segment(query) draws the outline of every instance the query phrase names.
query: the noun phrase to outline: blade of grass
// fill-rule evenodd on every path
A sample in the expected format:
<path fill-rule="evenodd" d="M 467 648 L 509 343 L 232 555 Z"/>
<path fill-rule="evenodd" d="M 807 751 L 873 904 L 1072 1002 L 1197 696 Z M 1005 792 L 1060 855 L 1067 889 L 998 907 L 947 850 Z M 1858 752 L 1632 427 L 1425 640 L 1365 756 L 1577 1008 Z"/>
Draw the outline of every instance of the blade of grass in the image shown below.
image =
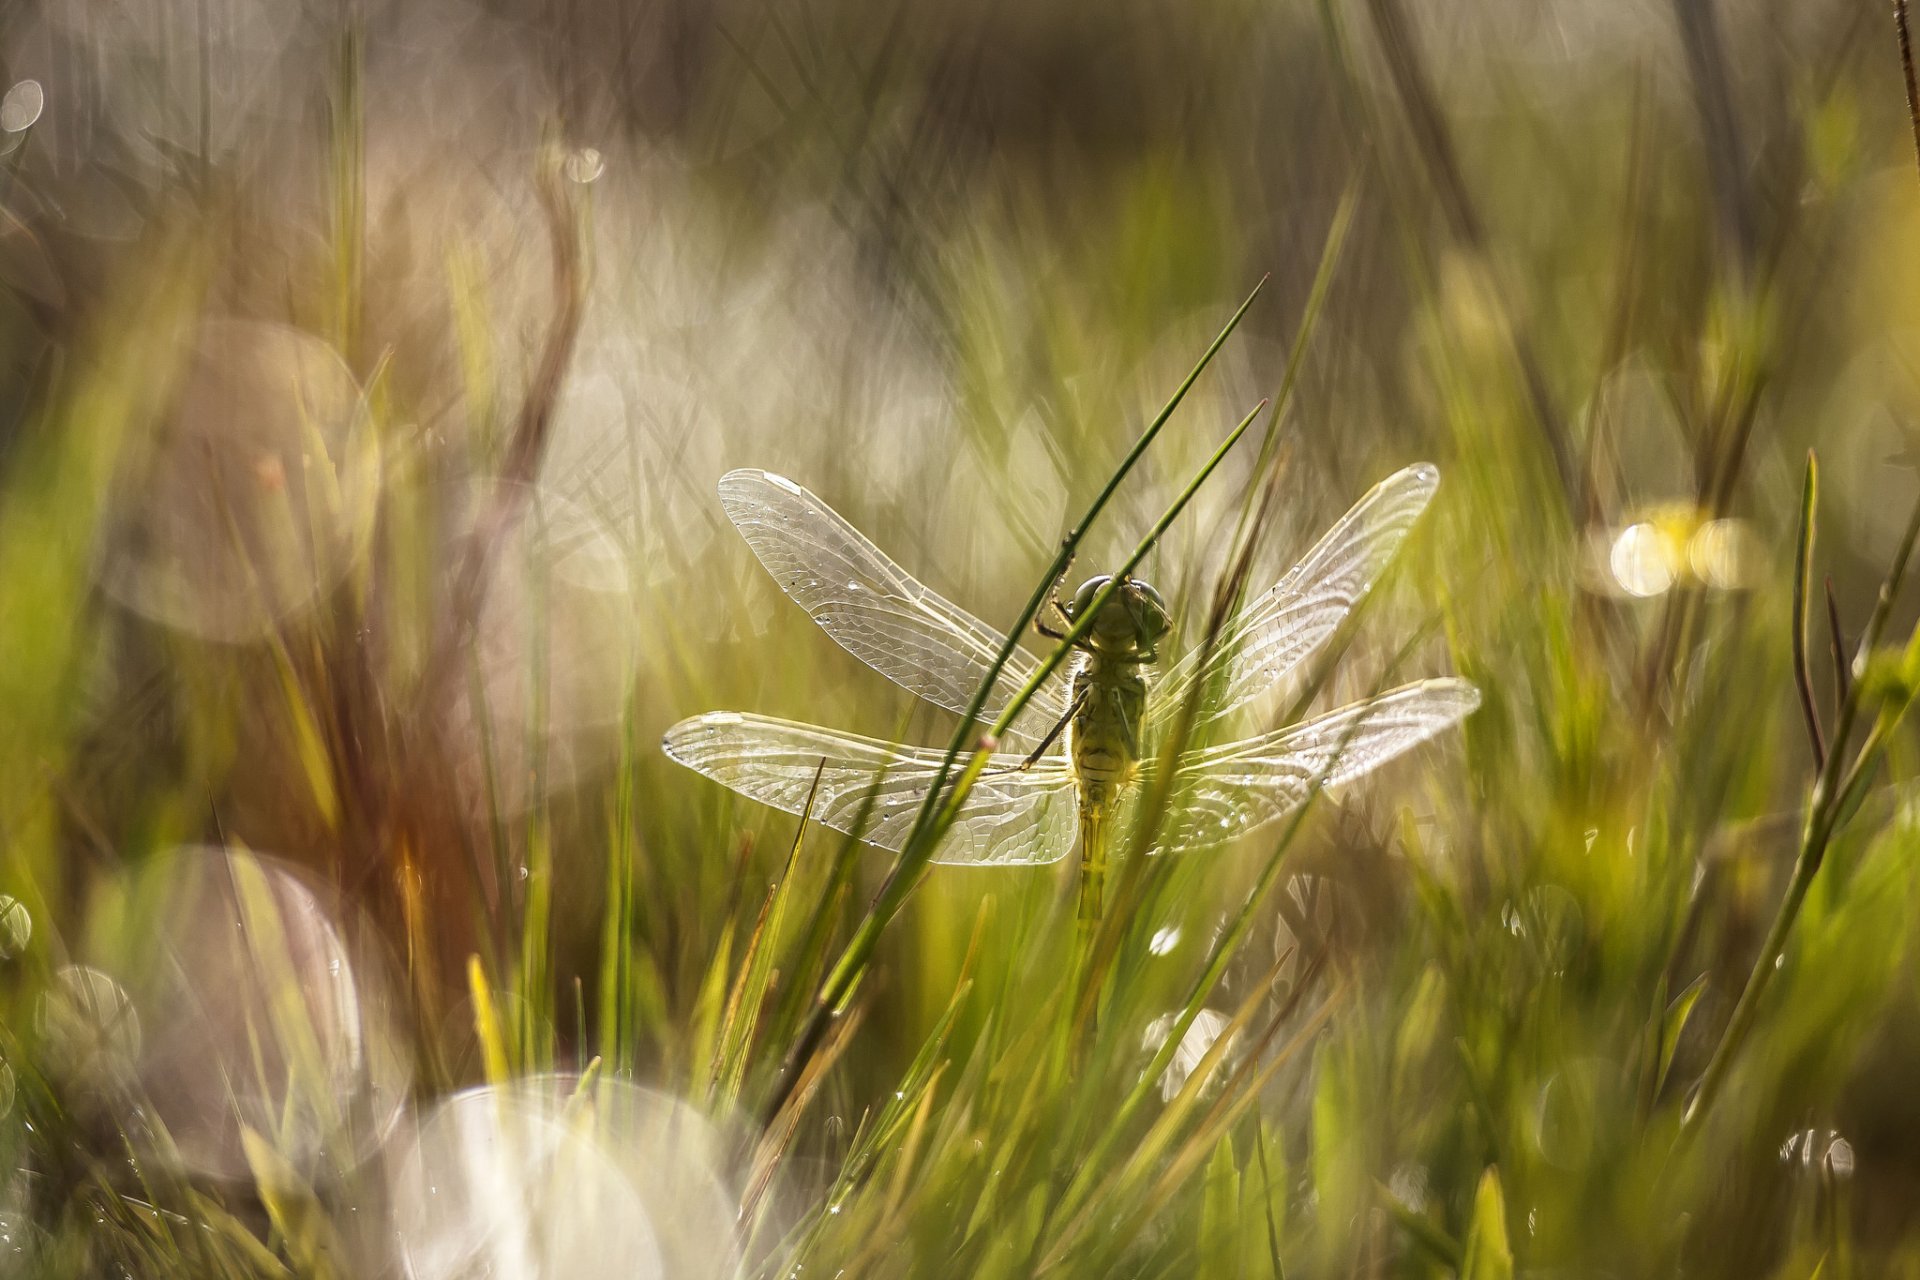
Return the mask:
<path fill-rule="evenodd" d="M 1267 279 L 1263 278 L 1229 320 L 1167 402 L 1123 458 L 1063 542 L 1007 636 L 955 732 L 905 849 L 889 870 L 868 910 L 819 992 L 811 1012 L 783 1062 L 763 1114 L 769 1117 L 779 1111 L 797 1076 L 798 1068 L 813 1051 L 828 1024 L 845 1006 L 861 977 L 881 932 L 896 913 L 932 855 L 932 844 L 923 836 L 940 802 L 943 786 L 1018 643 L 1073 558 L 1091 526 L 1257 298 Z M 1012 701 L 1002 718 L 1008 722 L 1031 696 L 1036 683 Z M 1065 653 L 1064 642 L 1036 677 L 1036 682 L 1057 668 Z M 978 752 L 974 776 L 983 765 L 985 752 Z"/>
<path fill-rule="evenodd" d="M 1831 577 L 1825 579 L 1825 600 L 1829 634 L 1830 656 L 1833 668 L 1833 710 L 1837 715 L 1839 707 L 1848 699 L 1850 675 L 1847 669 L 1845 636 Z"/>
<path fill-rule="evenodd" d="M 623 712 L 620 754 L 608 845 L 608 880 L 602 924 L 598 1035 L 602 1054 L 617 1074 L 629 1064 L 631 1037 L 629 1020 L 634 1007 L 632 949 L 633 848 L 637 838 L 634 795 L 635 790 L 636 736 L 633 727 L 634 708 L 630 699 Z"/>
<path fill-rule="evenodd" d="M 1346 995 L 1345 985 L 1336 988 L 1306 1022 L 1273 1056 L 1255 1067 L 1258 1055 L 1253 1055 L 1233 1088 L 1215 1105 L 1183 1146 L 1175 1151 L 1150 1188 L 1112 1238 L 1104 1243 L 1109 1248 L 1122 1244 L 1148 1222 L 1161 1209 L 1210 1152 L 1214 1143 L 1237 1117 L 1254 1104 L 1268 1080 L 1321 1030 Z M 1094 1210 L 1103 1200 L 1090 1198 L 1046 1254 L 1035 1274 L 1044 1274 L 1068 1260 L 1070 1248 L 1091 1223 Z M 1268 1040 L 1285 1016 L 1271 1021 L 1262 1042 Z"/>
<path fill-rule="evenodd" d="M 1036 692 L 1075 649 L 1133 569 L 1137 567 L 1269 403 L 1264 399 L 1243 417 L 1103 587 L 1099 589 L 1071 627 L 982 738 L 931 827 L 921 834 L 928 854 L 956 818 L 973 785 L 990 761 L 992 747 Z"/>
<path fill-rule="evenodd" d="M 1807 613 L 1811 584 L 1811 562 L 1814 544 L 1818 489 L 1818 471 L 1815 452 L 1809 449 L 1805 468 L 1796 551 L 1792 606 L 1792 653 L 1795 681 L 1818 771 L 1824 767 L 1827 751 L 1814 692 L 1807 652 Z"/>
<path fill-rule="evenodd" d="M 491 989 L 479 956 L 469 956 L 468 975 L 476 1033 L 481 1051 L 485 1077 L 488 1083 L 497 1087 L 505 1084 L 511 1079 L 505 1039 Z"/>
<path fill-rule="evenodd" d="M 710 1094 L 717 1086 L 719 1102 L 730 1105 L 737 1099 L 754 1035 L 759 1028 L 774 959 L 774 949 L 781 937 L 798 858 L 808 824 L 804 817 L 797 825 L 784 867 L 776 883 L 770 887 L 749 939 L 735 986 L 729 996 L 709 1081 Z M 825 763 L 823 759 L 811 784 L 804 811 L 810 814 Z"/>
<path fill-rule="evenodd" d="M 1110 1118 L 1105 1130 L 1080 1162 L 1080 1168 L 1063 1195 L 1053 1216 L 1059 1217 L 1079 1209 L 1093 1189 L 1093 1181 L 1134 1114 L 1142 1106 L 1212 991 L 1217 987 L 1228 966 L 1276 883 L 1287 853 L 1323 791 L 1324 782 L 1345 752 L 1344 739 L 1309 785 L 1306 799 L 1291 815 L 1261 873 L 1229 928 L 1218 936 L 1205 969 L 1193 985 L 1165 1041 L 1142 1076 Z M 1347 736 L 1355 733 L 1365 717 L 1357 717 Z"/>
<path fill-rule="evenodd" d="M 1110 1204 L 1131 1193 L 1135 1185 L 1160 1160 L 1197 1106 L 1210 1081 L 1234 1041 L 1252 1021 L 1292 957 L 1290 951 L 1281 955 L 1262 978 L 1253 984 L 1232 1017 L 1209 1046 L 1173 1098 L 1124 1161 L 1108 1175 L 1100 1190 L 1088 1199 L 1090 1204 Z M 1055 1259 L 1079 1231 L 1087 1216 L 1084 1210 L 1060 1233 L 1049 1256 Z M 1161 1077 L 1150 1069 L 1142 1077 L 1158 1087 Z M 1173 1043 L 1177 1053 L 1180 1043 L 1169 1034 L 1166 1043 Z"/>
<path fill-rule="evenodd" d="M 1869 681 L 1856 679 L 1839 715 L 1823 766 L 1809 798 L 1800 848 L 1789 884 L 1732 1014 L 1683 1116 L 1677 1141 L 1683 1141 L 1693 1134 L 1711 1107 L 1756 1018 L 1759 1004 L 1771 981 L 1809 889 L 1822 864 L 1829 843 L 1845 811 L 1845 799 L 1866 776 L 1891 725 L 1883 713 L 1843 777 L 1842 760 Z M 1855 660 L 1861 668 L 1877 647 L 1920 531 L 1920 500 L 1916 502 L 1901 543 L 1883 583 Z"/>

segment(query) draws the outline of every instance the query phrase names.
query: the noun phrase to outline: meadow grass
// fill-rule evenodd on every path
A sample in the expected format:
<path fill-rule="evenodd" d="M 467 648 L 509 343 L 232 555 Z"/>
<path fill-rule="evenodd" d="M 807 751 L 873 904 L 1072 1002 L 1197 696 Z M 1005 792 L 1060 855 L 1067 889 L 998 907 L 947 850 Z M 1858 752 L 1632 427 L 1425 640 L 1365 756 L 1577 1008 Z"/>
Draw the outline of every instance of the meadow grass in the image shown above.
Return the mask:
<path fill-rule="evenodd" d="M 1676 4 L 1671 27 L 1596 23 L 1560 61 L 1475 55 L 1473 32 L 1369 0 L 1145 17 L 1108 51 L 1129 92 L 1105 88 L 1078 8 L 1004 28 L 962 6 L 937 21 L 730 11 L 673 126 L 597 104 L 622 19 L 609 8 L 475 21 L 429 81 L 473 114 L 451 126 L 394 87 L 392 15 L 326 21 L 291 47 L 326 54 L 297 144 L 272 110 L 213 117 L 217 40 L 172 27 L 95 97 L 50 81 L 54 114 L 1 161 L 6 423 L 0 446 L 0 893 L 0 1168 L 0 1275 L 458 1275 L 466 1245 L 523 1274 L 1108 1276 L 1918 1275 L 1914 920 L 1920 827 L 1906 709 L 1920 683 L 1910 560 L 1920 500 L 1898 458 L 1920 390 L 1907 367 L 1920 224 L 1892 31 L 1836 20 L 1792 48 L 1710 6 Z M 1205 645 L 1370 483 L 1425 458 L 1444 479 L 1383 587 L 1251 732 L 1427 674 L 1470 678 L 1484 701 L 1458 732 L 1228 848 L 1149 857 L 1183 798 L 1150 786 L 1120 839 L 1098 928 L 1076 933 L 1074 867 L 952 868 L 933 861 L 996 728 L 913 704 L 808 624 L 725 523 L 712 483 L 731 466 L 774 468 L 819 492 L 917 575 L 1044 656 L 1029 626 L 1064 571 L 1132 568 L 1168 593 L 1179 652 Z M 661 756 L 667 724 L 734 707 L 945 749 L 948 771 L 897 857 L 739 798 Z M 216 316 L 298 331 L 270 397 L 182 453 L 176 405 L 224 368 L 200 335 Z M 119 178 L 140 193 L 130 239 L 86 233 L 96 156 L 63 130 L 133 82 L 187 111 L 177 139 L 159 113 Z M 432 1163 L 490 1119 L 488 1193 Z M 989 35 L 1021 51 L 1030 88 L 997 94 Z M 55 46 L 123 48 L 35 4 Z M 324 420 L 325 364 L 352 377 L 352 421 Z M 438 1167 L 464 1208 L 421 1207 L 416 1175 Z M 1048 98 L 1056 39 L 1090 78 Z M 1217 741 L 1195 704 L 1166 750 Z M 531 122 L 502 88 L 543 85 Z M 1019 126 L 1028 102 L 1070 136 Z"/>

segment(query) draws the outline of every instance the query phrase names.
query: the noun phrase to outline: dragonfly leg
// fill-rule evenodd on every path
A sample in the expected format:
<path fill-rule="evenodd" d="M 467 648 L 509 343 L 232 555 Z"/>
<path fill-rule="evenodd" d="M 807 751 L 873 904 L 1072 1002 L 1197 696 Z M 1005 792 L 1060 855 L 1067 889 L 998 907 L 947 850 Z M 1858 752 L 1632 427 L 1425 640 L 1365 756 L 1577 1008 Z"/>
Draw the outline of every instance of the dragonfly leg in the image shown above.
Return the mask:
<path fill-rule="evenodd" d="M 1033 625 L 1038 634 L 1057 641 L 1064 640 L 1072 622 L 1072 615 L 1060 600 L 1060 592 L 1070 571 L 1073 562 L 1070 558 L 1054 581 L 1042 610 L 1051 610 L 1050 614 L 1036 615 Z"/>
<path fill-rule="evenodd" d="M 1086 702 L 1091 686 L 1082 689 L 1073 702 L 1040 742 L 1018 765 L 984 772 L 991 774 L 998 773 L 1025 772 L 1032 768 L 1040 761 L 1059 738 L 1067 724 L 1071 722 Z"/>

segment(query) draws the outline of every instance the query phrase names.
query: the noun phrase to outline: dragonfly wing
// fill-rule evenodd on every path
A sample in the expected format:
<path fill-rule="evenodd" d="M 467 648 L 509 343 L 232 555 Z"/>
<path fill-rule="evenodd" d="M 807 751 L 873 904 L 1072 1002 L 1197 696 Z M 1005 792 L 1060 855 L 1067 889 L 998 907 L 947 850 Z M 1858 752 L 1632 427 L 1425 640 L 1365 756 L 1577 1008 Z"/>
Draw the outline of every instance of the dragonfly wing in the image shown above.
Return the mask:
<path fill-rule="evenodd" d="M 718 491 L 729 518 L 781 588 L 836 641 L 868 665 L 920 697 L 963 715 L 1007 637 L 921 584 L 811 492 L 786 478 L 756 469 L 742 469 L 723 475 Z M 1037 692 L 1010 727 L 1010 736 L 1039 743 L 1067 713 L 1066 676 L 1058 671 Z M 994 720 L 1040 666 L 1034 656 L 1016 645 L 981 715 Z"/>
<path fill-rule="evenodd" d="M 1334 787 L 1357 779 L 1457 724 L 1480 705 L 1479 691 L 1468 681 L 1449 678 L 1411 684 L 1264 735 L 1192 753 L 1179 765 L 1176 795 L 1186 817 L 1172 845 L 1213 844 L 1236 838 L 1286 816 L 1309 798 L 1316 786 Z"/>
<path fill-rule="evenodd" d="M 1208 718 L 1225 716 L 1278 684 L 1326 641 L 1371 588 L 1429 502 L 1438 484 L 1438 469 L 1425 463 L 1405 468 L 1375 486 L 1341 518 L 1281 581 L 1228 622 L 1202 665 L 1199 649 L 1171 670 L 1162 682 L 1153 715 L 1163 718 L 1190 697 L 1196 681 L 1220 685 L 1219 700 Z"/>
<path fill-rule="evenodd" d="M 941 751 L 898 746 L 805 724 L 747 714 L 716 712 L 681 721 L 667 732 L 662 746 L 669 757 L 747 797 L 895 851 L 903 846 L 945 754 Z M 1047 864 L 1070 853 L 1077 830 L 1077 795 L 1063 757 L 1049 756 L 1022 770 L 1022 756 L 1003 754 L 995 756 L 974 786 L 953 827 L 933 858 L 935 862 L 987 865 Z"/>

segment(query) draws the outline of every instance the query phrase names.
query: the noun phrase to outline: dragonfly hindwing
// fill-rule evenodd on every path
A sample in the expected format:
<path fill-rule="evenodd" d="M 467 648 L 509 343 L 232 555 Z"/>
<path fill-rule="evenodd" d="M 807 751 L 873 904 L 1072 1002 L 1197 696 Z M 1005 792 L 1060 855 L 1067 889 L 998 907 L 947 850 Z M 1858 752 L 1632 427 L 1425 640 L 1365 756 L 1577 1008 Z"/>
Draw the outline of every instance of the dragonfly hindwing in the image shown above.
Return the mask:
<path fill-rule="evenodd" d="M 663 744 L 668 756 L 745 796 L 897 852 L 903 846 L 944 756 L 941 751 L 894 746 L 877 740 L 763 716 L 718 711 L 686 720 L 669 729 Z M 994 755 L 932 859 L 944 863 L 1023 865 L 1055 862 L 1071 851 L 1076 832 L 1076 796 L 1064 759 L 1053 755 L 1022 769 L 1021 755 Z"/>
<path fill-rule="evenodd" d="M 1171 800 L 1175 826 L 1159 847 L 1177 849 L 1222 843 L 1248 834 L 1282 818 L 1306 802 L 1317 786 L 1333 787 L 1352 782 L 1459 723 L 1480 705 L 1479 691 L 1468 681 L 1446 678 L 1410 684 L 1270 733 L 1193 752 L 1181 759 Z"/>
<path fill-rule="evenodd" d="M 1193 691 L 1197 680 L 1206 687 L 1218 683 L 1217 701 L 1208 708 L 1209 719 L 1228 715 L 1282 682 L 1333 635 L 1357 603 L 1365 597 L 1429 502 L 1438 484 L 1438 470 L 1423 462 L 1396 472 L 1364 495 L 1277 584 L 1228 621 L 1203 665 L 1198 648 L 1163 679 L 1150 716 L 1164 723 Z"/>

